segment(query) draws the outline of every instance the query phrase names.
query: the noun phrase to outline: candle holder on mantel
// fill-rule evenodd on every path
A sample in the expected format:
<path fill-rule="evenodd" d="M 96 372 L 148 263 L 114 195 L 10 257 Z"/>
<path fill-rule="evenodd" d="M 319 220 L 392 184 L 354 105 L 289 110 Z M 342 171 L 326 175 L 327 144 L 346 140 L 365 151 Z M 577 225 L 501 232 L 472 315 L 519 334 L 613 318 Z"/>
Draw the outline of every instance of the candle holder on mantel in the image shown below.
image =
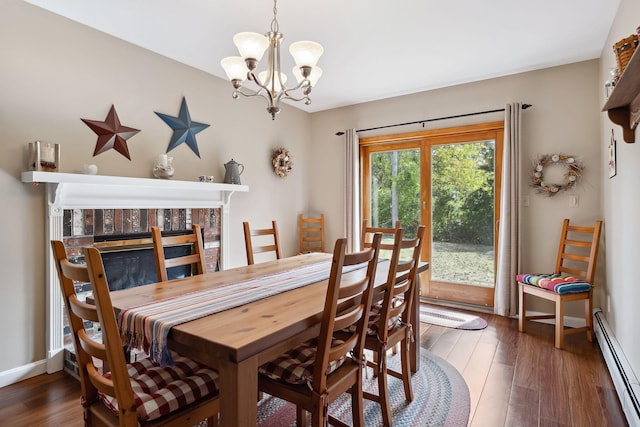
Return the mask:
<path fill-rule="evenodd" d="M 58 172 L 60 164 L 60 148 L 59 144 L 50 143 L 48 142 L 36 141 L 29 144 L 29 170 L 35 171 Z"/>
<path fill-rule="evenodd" d="M 174 169 L 172 164 L 173 158 L 169 157 L 165 154 L 163 154 L 156 157 L 154 161 L 153 172 L 154 177 L 162 179 L 167 179 L 171 178 L 174 174 Z"/>

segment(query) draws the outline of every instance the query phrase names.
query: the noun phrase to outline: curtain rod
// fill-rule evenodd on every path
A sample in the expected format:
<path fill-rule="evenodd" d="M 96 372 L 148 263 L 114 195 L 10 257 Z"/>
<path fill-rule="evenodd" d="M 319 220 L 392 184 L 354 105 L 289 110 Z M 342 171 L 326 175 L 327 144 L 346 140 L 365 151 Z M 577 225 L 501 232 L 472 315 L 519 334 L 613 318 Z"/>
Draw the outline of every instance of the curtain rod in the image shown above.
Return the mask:
<path fill-rule="evenodd" d="M 356 132 L 362 132 L 387 128 L 407 125 L 416 124 L 422 124 L 423 128 L 425 123 L 435 121 L 457 118 L 478 115 L 499 112 L 506 111 L 503 107 L 502 109 L 498 109 L 455 115 L 416 121 L 382 126 L 364 129 L 356 130 Z M 532 106 L 532 104 L 522 104 L 522 109 L 525 110 Z M 336 133 L 337 137 L 338 136 L 344 135 L 345 132 L 341 131 Z"/>

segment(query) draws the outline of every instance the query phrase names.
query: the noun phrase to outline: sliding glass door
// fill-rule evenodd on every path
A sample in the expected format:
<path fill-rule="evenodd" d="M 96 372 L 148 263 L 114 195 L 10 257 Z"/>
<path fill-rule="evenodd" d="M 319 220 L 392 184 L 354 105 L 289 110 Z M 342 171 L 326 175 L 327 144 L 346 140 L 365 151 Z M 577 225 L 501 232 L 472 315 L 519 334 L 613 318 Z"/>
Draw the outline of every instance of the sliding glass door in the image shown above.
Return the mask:
<path fill-rule="evenodd" d="M 407 235 L 414 236 L 419 224 L 427 225 L 429 243 L 424 245 L 422 260 L 430 262 L 430 269 L 421 276 L 421 293 L 424 297 L 493 307 L 493 292 L 495 272 L 495 246 L 497 242 L 498 204 L 500 189 L 502 138 L 502 122 L 407 134 L 361 139 L 362 191 L 363 217 L 368 219 L 376 226 L 392 226 L 399 220 Z"/>

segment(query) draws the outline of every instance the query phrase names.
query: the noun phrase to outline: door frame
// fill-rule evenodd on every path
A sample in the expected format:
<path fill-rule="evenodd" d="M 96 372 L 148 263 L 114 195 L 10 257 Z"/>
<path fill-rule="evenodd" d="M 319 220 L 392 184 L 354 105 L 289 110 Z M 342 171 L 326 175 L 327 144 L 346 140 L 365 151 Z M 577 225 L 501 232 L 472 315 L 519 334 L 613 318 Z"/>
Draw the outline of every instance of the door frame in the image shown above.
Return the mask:
<path fill-rule="evenodd" d="M 368 157 L 371 153 L 396 150 L 420 149 L 421 196 L 421 223 L 427 227 L 425 233 L 429 238 L 429 244 L 423 245 L 421 260 L 429 262 L 431 258 L 431 171 L 430 150 L 432 146 L 454 143 L 461 143 L 485 140 L 495 140 L 495 154 L 494 235 L 494 251 L 498 246 L 498 226 L 500 219 L 500 201 L 502 177 L 502 155 L 504 136 L 504 121 L 484 123 L 423 131 L 364 138 L 359 139 L 360 151 L 361 212 L 365 218 L 371 209 L 369 205 L 371 189 L 366 177 L 370 176 L 370 166 Z M 493 306 L 495 288 L 465 285 L 455 283 L 431 280 L 431 270 L 421 273 L 421 295 L 430 298 L 489 307 Z M 494 257 L 494 276 L 496 271 L 497 253 Z"/>

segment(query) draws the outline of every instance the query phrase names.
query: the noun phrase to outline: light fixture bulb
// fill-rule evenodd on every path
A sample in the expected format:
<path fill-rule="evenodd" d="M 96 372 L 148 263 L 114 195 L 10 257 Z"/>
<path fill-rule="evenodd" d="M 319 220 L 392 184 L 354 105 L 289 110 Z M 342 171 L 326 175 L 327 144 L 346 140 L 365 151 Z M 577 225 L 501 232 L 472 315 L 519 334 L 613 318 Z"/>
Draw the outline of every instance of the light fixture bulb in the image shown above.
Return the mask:
<path fill-rule="evenodd" d="M 269 45 L 269 41 L 267 37 L 261 34 L 253 32 L 242 32 L 237 34 L 233 38 L 233 42 L 237 47 L 243 59 L 253 59 L 257 61 L 260 61 Z"/>
<path fill-rule="evenodd" d="M 312 41 L 299 41 L 291 44 L 289 50 L 295 61 L 298 67 L 307 66 L 312 67 L 316 66 L 317 63 L 324 50 L 320 44 Z"/>
<path fill-rule="evenodd" d="M 282 89 L 280 82 L 276 75 L 273 80 L 273 86 L 270 78 L 271 76 L 269 71 L 265 70 L 258 74 L 258 78 L 262 84 L 268 88 L 272 93 L 279 93 Z M 283 84 L 286 83 L 287 77 L 284 73 L 279 73 Z"/>
<path fill-rule="evenodd" d="M 233 80 L 237 80 L 244 81 L 247 77 L 248 69 L 245 62 L 242 57 L 236 56 L 226 57 L 221 60 L 221 65 L 226 73 L 228 78 L 233 81 Z"/>

